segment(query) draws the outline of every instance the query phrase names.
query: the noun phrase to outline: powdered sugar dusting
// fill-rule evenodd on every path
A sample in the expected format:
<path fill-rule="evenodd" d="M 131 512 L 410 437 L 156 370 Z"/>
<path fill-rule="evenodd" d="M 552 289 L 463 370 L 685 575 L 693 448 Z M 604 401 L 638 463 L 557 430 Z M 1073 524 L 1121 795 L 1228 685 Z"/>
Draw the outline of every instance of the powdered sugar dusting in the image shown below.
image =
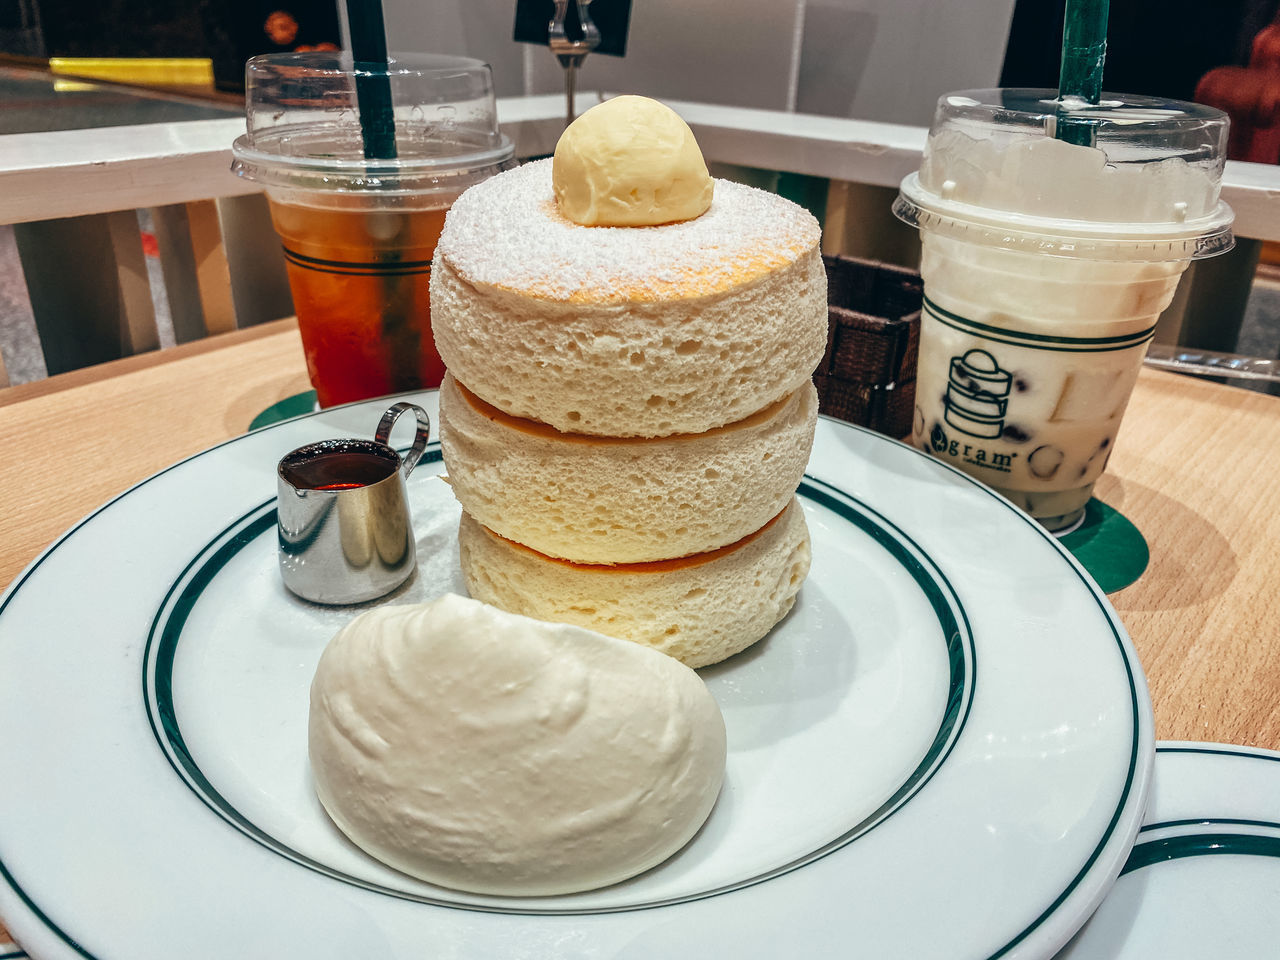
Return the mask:
<path fill-rule="evenodd" d="M 469 189 L 453 204 L 436 250 L 470 283 L 491 285 L 541 299 L 568 302 L 619 303 L 712 295 L 750 281 L 771 270 L 791 263 L 819 243 L 819 223 L 806 210 L 779 196 L 729 181 L 717 180 L 711 209 L 694 220 L 653 227 L 587 227 L 572 222 L 558 213 L 552 189 L 551 160 L 543 160 L 504 173 Z"/>

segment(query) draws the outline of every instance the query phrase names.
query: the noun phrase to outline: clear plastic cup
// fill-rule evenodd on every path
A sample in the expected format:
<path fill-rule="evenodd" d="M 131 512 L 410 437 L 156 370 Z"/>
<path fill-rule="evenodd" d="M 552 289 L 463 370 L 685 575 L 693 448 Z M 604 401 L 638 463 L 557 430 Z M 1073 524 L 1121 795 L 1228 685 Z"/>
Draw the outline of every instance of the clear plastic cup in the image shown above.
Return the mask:
<path fill-rule="evenodd" d="M 445 371 L 431 335 L 429 296 L 430 265 L 447 209 L 463 190 L 512 164 L 513 145 L 498 129 L 492 78 L 488 64 L 464 58 L 432 55 L 393 55 L 385 71 L 354 69 L 346 53 L 310 52 L 250 58 L 246 67 L 247 133 L 233 143 L 233 172 L 263 184 L 284 252 L 311 380 L 322 406 L 439 385 Z M 366 159 L 356 81 L 381 83 L 390 93 L 395 129 L 395 158 Z"/>
<path fill-rule="evenodd" d="M 1232 211 L 1218 198 L 1227 136 L 1226 114 L 1202 105 L 1107 93 L 1098 105 L 1059 103 L 1053 90 L 967 90 L 940 98 L 919 171 L 904 179 L 893 212 L 921 230 L 924 295 L 912 443 L 984 481 L 1057 533 L 1077 526 L 1114 445 L 1121 420 L 1159 314 L 1166 308 L 1189 261 L 1230 250 Z M 1062 123 L 1074 124 L 1073 138 L 1093 145 L 1064 142 L 1054 136 Z"/>

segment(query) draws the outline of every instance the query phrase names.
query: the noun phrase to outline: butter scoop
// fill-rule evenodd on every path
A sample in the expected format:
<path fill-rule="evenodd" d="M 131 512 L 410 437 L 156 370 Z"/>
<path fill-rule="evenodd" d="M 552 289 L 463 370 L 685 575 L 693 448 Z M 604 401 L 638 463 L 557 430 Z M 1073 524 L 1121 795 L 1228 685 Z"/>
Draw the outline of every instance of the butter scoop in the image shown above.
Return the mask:
<path fill-rule="evenodd" d="M 562 215 L 585 226 L 650 226 L 697 218 L 712 205 L 713 182 L 691 129 L 673 110 L 655 100 L 638 96 L 621 96 L 592 107 L 569 126 L 558 141 L 553 160 L 553 188 Z"/>

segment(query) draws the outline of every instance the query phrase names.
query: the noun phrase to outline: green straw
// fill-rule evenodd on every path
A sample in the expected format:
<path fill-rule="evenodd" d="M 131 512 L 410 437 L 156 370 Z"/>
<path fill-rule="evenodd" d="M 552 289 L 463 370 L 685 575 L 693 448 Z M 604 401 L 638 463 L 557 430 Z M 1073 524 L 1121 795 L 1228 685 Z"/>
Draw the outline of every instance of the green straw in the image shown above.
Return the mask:
<path fill-rule="evenodd" d="M 1077 98 L 1091 104 L 1099 104 L 1106 51 L 1106 31 L 1110 0 L 1068 0 L 1065 13 L 1058 99 Z M 1067 142 L 1084 145 L 1093 145 L 1095 122 L 1084 118 L 1061 116 L 1056 128 L 1056 137 Z"/>
<path fill-rule="evenodd" d="M 388 65 L 385 28 L 380 0 L 346 0 L 358 105 L 364 155 L 366 159 L 393 159 L 397 157 L 394 119 Z"/>

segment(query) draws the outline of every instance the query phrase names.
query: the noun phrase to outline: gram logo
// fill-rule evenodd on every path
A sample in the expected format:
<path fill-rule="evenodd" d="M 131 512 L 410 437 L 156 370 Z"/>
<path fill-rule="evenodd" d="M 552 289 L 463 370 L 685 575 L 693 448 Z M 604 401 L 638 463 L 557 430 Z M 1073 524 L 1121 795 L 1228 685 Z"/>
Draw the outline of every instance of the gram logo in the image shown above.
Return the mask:
<path fill-rule="evenodd" d="M 935 424 L 930 435 L 930 442 L 934 452 L 939 453 L 946 451 L 948 444 L 948 438 L 940 424 Z"/>

